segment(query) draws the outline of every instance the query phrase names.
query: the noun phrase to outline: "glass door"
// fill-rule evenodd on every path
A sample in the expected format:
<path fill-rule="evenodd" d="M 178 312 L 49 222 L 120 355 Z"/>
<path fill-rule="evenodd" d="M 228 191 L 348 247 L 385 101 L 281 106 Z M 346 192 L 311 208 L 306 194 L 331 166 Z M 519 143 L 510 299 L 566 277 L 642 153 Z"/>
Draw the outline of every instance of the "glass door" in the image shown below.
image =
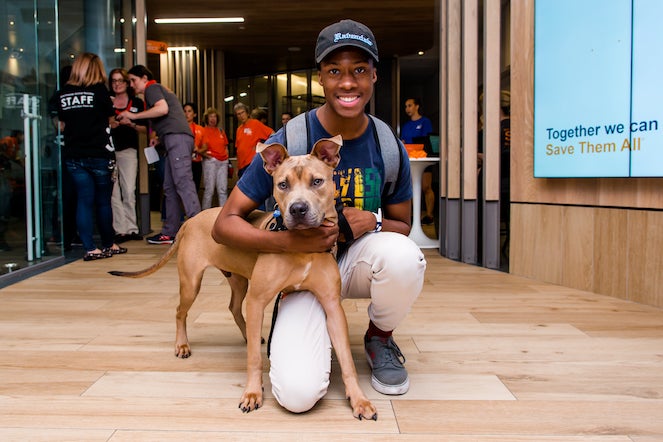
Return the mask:
<path fill-rule="evenodd" d="M 0 152 L 0 287 L 19 272 L 25 272 L 55 259 L 62 259 L 63 251 L 59 242 L 61 235 L 59 192 L 59 150 L 56 143 L 58 135 L 48 114 L 48 101 L 57 88 L 58 74 L 57 0 L 0 0 Z"/>

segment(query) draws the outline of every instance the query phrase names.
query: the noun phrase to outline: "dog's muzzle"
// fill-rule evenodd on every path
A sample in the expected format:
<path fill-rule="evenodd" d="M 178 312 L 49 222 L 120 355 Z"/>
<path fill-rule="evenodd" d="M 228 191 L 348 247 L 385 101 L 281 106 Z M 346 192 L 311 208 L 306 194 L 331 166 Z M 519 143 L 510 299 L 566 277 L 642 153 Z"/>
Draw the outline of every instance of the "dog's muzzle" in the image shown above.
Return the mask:
<path fill-rule="evenodd" d="M 285 223 L 289 229 L 302 229 L 314 227 L 318 227 L 322 222 L 317 214 L 312 211 L 308 202 L 304 201 L 295 201 L 289 206 L 285 215 L 286 218 Z"/>

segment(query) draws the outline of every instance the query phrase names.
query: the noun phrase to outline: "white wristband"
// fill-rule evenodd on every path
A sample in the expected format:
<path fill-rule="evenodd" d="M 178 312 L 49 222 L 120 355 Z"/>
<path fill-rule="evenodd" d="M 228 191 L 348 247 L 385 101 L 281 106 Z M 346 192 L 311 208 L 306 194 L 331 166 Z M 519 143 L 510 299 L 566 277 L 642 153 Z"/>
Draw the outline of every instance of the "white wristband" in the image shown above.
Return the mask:
<path fill-rule="evenodd" d="M 380 232 L 382 229 L 382 212 L 381 208 L 378 208 L 377 212 L 372 212 L 376 219 L 376 226 L 374 230 L 372 231 L 373 233 Z"/>

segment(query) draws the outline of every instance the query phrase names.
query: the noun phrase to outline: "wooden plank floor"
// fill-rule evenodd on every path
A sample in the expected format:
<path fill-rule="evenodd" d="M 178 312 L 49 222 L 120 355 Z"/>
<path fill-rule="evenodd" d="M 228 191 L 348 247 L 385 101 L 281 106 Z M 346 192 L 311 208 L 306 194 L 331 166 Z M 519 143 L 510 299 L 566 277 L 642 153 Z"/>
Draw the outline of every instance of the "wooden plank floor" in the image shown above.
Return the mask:
<path fill-rule="evenodd" d="M 426 251 L 428 267 L 424 289 L 405 323 L 395 333 L 412 380 L 410 392 L 400 397 L 383 396 L 371 389 L 361 343 L 367 320 L 365 300 L 345 301 L 355 359 L 363 387 L 380 411 L 378 422 L 353 420 L 335 364 L 329 393 L 312 411 L 298 416 L 282 410 L 274 400 L 265 374 L 266 406 L 255 412 L 243 415 L 237 408 L 244 381 L 245 344 L 228 311 L 229 287 L 218 271 L 211 269 L 205 274 L 202 291 L 190 314 L 189 329 L 194 356 L 184 361 L 173 356 L 174 320 L 178 286 L 175 260 L 149 278 L 134 280 L 109 276 L 107 270 L 143 268 L 152 263 L 166 248 L 129 241 L 129 254 L 95 262 L 80 260 L 0 290 L 1 313 L 0 334 L 5 345 L 0 355 L 0 440 L 124 441 L 139 440 L 250 440 L 489 441 L 574 441 L 649 442 L 663 440 L 663 310 L 512 276 L 508 274 L 446 260 L 434 250 Z M 267 308 L 264 335 L 272 312 Z"/>

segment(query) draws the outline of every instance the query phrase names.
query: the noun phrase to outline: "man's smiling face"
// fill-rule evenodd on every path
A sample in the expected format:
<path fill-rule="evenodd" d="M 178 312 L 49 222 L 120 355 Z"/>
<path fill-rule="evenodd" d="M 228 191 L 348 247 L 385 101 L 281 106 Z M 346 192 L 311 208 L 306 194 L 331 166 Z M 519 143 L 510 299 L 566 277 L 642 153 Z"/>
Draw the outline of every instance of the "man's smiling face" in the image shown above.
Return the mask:
<path fill-rule="evenodd" d="M 364 113 L 365 109 L 373 94 L 374 85 L 377 80 L 377 73 L 371 57 L 363 50 L 349 46 L 338 49 L 331 53 L 320 63 L 319 82 L 323 87 L 327 104 L 340 116 L 347 118 L 354 118 Z"/>

